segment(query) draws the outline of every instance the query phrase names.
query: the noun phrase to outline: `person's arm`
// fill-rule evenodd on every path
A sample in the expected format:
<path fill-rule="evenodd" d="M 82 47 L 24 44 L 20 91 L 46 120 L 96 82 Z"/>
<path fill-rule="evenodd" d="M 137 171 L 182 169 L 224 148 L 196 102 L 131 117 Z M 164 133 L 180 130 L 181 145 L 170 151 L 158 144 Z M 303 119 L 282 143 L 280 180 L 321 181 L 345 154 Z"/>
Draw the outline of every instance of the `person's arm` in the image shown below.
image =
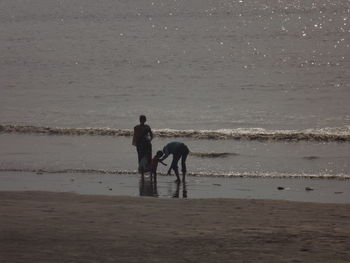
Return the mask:
<path fill-rule="evenodd" d="M 160 160 L 160 162 L 164 161 L 169 155 L 169 152 L 166 146 L 165 148 L 164 146 L 163 151 L 164 154 Z"/>
<path fill-rule="evenodd" d="M 152 142 L 154 135 L 153 137 L 153 133 L 150 127 L 149 128 L 150 139 Z"/>
<path fill-rule="evenodd" d="M 160 160 L 158 161 L 165 166 L 166 166 L 168 165 Z"/>
<path fill-rule="evenodd" d="M 164 161 L 169 155 L 169 153 L 165 153 L 161 159 L 160 158 L 160 162 Z"/>
<path fill-rule="evenodd" d="M 136 128 L 135 126 L 133 135 L 132 144 L 134 146 L 136 146 Z"/>

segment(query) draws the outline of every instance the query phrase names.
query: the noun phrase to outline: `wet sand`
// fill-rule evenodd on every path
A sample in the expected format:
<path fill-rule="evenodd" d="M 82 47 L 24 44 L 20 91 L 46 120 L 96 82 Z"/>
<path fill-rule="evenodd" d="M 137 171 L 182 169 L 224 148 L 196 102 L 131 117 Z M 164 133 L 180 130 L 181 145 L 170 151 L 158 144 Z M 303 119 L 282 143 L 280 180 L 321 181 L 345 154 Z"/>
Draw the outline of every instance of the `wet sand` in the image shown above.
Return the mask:
<path fill-rule="evenodd" d="M 150 196 L 162 198 L 222 198 L 245 199 L 267 199 L 325 203 L 349 203 L 350 197 L 350 180 L 324 179 L 290 178 L 241 178 L 207 177 L 187 176 L 186 180 L 186 184 L 178 184 L 174 182 L 176 176 L 158 176 L 157 184 L 152 183 L 147 173 L 143 182 L 140 178 L 139 174 L 107 174 L 95 172 L 84 173 L 82 172 L 60 172 L 54 173 L 44 172 L 0 171 L 0 191 L 37 191 L 66 192 L 90 195 L 127 196 L 135 197 L 138 196 Z"/>
<path fill-rule="evenodd" d="M 350 204 L 328 204 L 282 201 L 231 199 L 166 199 L 139 197 L 96 196 L 46 192 L 0 192 L 0 257 L 3 262 L 349 262 L 350 254 Z"/>

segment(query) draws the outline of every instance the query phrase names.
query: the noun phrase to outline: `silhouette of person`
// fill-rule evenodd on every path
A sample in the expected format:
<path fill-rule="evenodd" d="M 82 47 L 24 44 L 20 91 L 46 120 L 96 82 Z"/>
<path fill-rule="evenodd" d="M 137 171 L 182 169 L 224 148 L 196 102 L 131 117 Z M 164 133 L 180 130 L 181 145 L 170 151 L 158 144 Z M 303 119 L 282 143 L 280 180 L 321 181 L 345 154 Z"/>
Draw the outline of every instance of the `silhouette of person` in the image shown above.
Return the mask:
<path fill-rule="evenodd" d="M 178 162 L 181 157 L 181 162 L 183 178 L 183 181 L 185 181 L 185 176 L 187 171 L 186 166 L 186 160 L 189 153 L 189 149 L 188 148 L 184 143 L 178 142 L 169 142 L 163 149 L 164 156 L 159 160 L 161 161 L 165 160 L 171 153 L 173 155 L 173 159 L 169 169 L 168 172 L 168 176 L 171 172 L 171 170 L 174 170 L 177 180 L 175 181 L 179 182 L 181 181 L 179 175 L 178 166 Z"/>
<path fill-rule="evenodd" d="M 142 115 L 139 118 L 140 124 L 134 127 L 134 132 L 133 136 L 132 145 L 136 146 L 138 157 L 139 169 L 142 173 L 144 172 L 146 168 L 148 168 L 152 158 L 152 146 L 151 142 L 153 138 L 153 134 L 151 129 L 150 126 L 149 126 L 145 124 L 146 120 L 146 116 Z M 146 162 L 142 164 L 141 166 L 141 161 Z"/>
<path fill-rule="evenodd" d="M 156 154 L 151 161 L 150 167 L 150 171 L 151 181 L 154 177 L 155 184 L 157 181 L 157 171 L 158 163 L 161 163 L 166 166 L 168 165 L 159 160 L 163 156 L 163 152 L 158 150 Z"/>

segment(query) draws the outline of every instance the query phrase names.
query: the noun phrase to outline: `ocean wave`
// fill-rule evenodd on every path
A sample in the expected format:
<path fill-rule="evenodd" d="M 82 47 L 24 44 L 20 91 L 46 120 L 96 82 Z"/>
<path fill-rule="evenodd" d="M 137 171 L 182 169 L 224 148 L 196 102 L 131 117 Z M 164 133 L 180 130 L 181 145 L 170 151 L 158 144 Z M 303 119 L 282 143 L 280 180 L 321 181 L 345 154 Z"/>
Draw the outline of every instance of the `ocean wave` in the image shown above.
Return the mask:
<path fill-rule="evenodd" d="M 265 141 L 269 140 L 282 141 L 316 141 L 327 142 L 331 141 L 344 142 L 350 141 L 350 126 L 339 128 L 326 128 L 318 129 L 296 130 L 268 130 L 260 128 L 247 128 L 208 130 L 187 130 L 165 129 L 154 129 L 154 133 L 156 137 L 175 138 L 182 137 L 187 138 L 217 140 L 231 139 L 236 140 L 250 140 Z M 64 128 L 28 125 L 0 125 L 0 133 L 31 133 L 51 135 L 83 135 L 106 136 L 133 136 L 133 129 L 92 128 Z"/>
<path fill-rule="evenodd" d="M 212 177 L 235 178 L 280 178 L 291 179 L 295 178 L 304 179 L 327 179 L 346 180 L 350 180 L 350 174 L 331 174 L 321 173 L 317 174 L 297 173 L 292 173 L 264 172 L 260 173 L 260 172 L 226 173 L 199 172 L 200 173 L 188 173 L 187 176 L 198 177 Z M 27 172 L 41 174 L 66 174 L 73 173 L 85 174 L 126 175 L 134 175 L 139 174 L 136 170 L 132 171 L 124 170 L 114 170 L 92 169 L 60 169 L 56 170 L 52 169 L 38 169 L 16 168 L 0 168 L 0 172 Z M 169 176 L 164 173 L 157 173 L 158 175 L 163 176 Z"/>

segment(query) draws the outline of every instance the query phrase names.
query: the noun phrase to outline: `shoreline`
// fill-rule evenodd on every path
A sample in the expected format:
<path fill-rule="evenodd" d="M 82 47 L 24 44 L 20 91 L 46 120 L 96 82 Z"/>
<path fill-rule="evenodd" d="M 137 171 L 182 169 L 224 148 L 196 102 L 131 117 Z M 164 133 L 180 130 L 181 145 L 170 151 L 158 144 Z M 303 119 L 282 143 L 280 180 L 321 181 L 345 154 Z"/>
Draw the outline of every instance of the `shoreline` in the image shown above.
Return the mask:
<path fill-rule="evenodd" d="M 249 178 L 258 179 L 308 179 L 333 180 L 346 181 L 350 180 L 350 174 L 333 174 L 325 173 L 321 174 L 293 173 L 265 172 L 261 172 L 223 173 L 205 173 L 201 172 L 197 173 L 190 172 L 185 176 L 198 177 L 225 178 L 244 178 L 251 179 Z M 136 170 L 116 170 L 94 169 L 81 169 L 77 168 L 59 169 L 52 169 L 18 168 L 0 168 L 0 172 L 16 172 L 31 173 L 44 174 L 42 173 L 51 174 L 90 174 L 113 175 L 139 175 L 139 172 Z M 168 174 L 164 172 L 157 172 L 157 175 L 162 176 L 168 176 Z"/>
<path fill-rule="evenodd" d="M 175 176 L 158 176 L 158 181 L 155 185 L 146 174 L 144 182 L 138 174 L 126 174 L 74 173 L 17 172 L 0 172 L 0 191 L 33 191 L 66 192 L 91 195 L 124 196 L 149 196 L 161 198 L 180 198 L 197 199 L 216 198 L 249 199 L 259 199 L 282 200 L 323 203 L 349 203 L 350 197 L 350 180 L 318 179 L 282 178 L 231 178 L 209 177 L 198 177 L 188 176 L 185 183 L 178 184 L 174 182 Z"/>
<path fill-rule="evenodd" d="M 21 192 L 0 192 L 0 257 L 7 262 L 177 262 L 347 262 L 350 256 L 348 242 L 350 237 L 349 204 L 330 204 L 304 203 L 287 201 L 243 199 L 170 199 L 83 195 L 68 193 L 34 192 Z"/>

